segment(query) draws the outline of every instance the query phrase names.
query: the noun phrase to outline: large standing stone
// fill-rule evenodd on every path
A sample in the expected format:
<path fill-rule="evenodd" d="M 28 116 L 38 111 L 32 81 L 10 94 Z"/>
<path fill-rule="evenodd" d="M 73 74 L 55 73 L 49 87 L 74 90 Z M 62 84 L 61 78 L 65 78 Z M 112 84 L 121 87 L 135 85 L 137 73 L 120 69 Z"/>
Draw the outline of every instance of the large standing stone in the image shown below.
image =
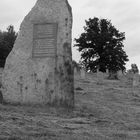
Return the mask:
<path fill-rule="evenodd" d="M 66 0 L 38 0 L 36 4 L 30 12 L 25 18 L 21 25 L 19 34 L 12 50 L 7 59 L 2 78 L 3 90 L 3 96 L 5 101 L 14 103 L 49 104 L 54 105 L 73 106 L 74 102 L 74 96 L 73 73 L 72 61 L 71 46 L 71 37 L 72 21 L 72 17 L 71 8 Z"/>

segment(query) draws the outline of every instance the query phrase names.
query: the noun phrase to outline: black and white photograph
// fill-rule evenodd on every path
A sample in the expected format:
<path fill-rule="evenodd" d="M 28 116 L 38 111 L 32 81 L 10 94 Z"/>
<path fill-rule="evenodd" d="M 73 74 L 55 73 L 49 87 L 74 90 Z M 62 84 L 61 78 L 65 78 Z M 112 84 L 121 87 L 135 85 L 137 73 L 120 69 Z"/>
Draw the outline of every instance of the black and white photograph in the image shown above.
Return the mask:
<path fill-rule="evenodd" d="M 140 76 L 139 72 L 140 66 L 140 0 L 1 0 L 0 3 L 0 140 L 140 140 Z"/>

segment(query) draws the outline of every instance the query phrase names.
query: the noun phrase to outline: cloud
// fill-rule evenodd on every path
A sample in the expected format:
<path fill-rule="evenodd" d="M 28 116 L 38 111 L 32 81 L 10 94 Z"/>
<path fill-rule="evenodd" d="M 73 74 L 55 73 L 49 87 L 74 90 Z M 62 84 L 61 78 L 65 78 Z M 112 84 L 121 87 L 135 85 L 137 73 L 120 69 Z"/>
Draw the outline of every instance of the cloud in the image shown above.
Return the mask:
<path fill-rule="evenodd" d="M 96 16 L 100 18 L 105 18 L 110 19 L 113 25 L 121 32 L 125 32 L 126 36 L 125 47 L 126 52 L 129 56 L 131 60 L 131 57 L 138 56 L 140 51 L 140 41 L 139 43 L 140 37 L 139 35 L 140 31 L 140 8 L 140 1 L 136 0 L 93 0 L 87 0 L 87 2 L 79 9 L 79 13 L 76 14 L 79 15 L 75 17 L 76 21 L 75 25 L 74 25 L 76 30 L 75 35 L 78 33 L 79 35 L 82 27 L 85 25 L 84 20 L 84 19 L 88 19 L 90 17 L 92 18 Z M 81 21 L 82 25 L 77 22 L 80 21 Z M 80 28 L 79 26 L 80 24 Z"/>
<path fill-rule="evenodd" d="M 24 17 L 30 10 L 36 1 L 37 0 L 3 0 L 1 1 L 0 2 L 0 29 L 5 30 L 5 28 L 11 24 L 15 26 L 17 31 L 19 29 L 19 25 L 23 19 Z"/>

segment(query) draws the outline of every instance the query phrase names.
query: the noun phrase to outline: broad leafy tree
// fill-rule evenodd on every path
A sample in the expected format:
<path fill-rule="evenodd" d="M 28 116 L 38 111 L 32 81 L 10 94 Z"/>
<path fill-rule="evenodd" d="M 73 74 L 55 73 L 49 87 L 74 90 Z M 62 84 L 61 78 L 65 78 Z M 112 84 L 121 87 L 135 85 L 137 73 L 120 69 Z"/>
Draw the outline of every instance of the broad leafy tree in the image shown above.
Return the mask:
<path fill-rule="evenodd" d="M 8 25 L 7 31 L 0 31 L 0 67 L 4 67 L 5 61 L 8 55 L 12 49 L 17 36 L 17 33 L 15 31 L 13 26 L 11 24 L 9 27 Z"/>
<path fill-rule="evenodd" d="M 81 61 L 85 68 L 88 70 L 95 72 L 96 72 L 98 68 L 100 71 L 104 72 L 108 69 L 110 74 L 116 73 L 119 70 L 125 70 L 125 65 L 128 60 L 128 57 L 123 49 L 124 45 L 123 46 L 123 42 L 125 39 L 125 33 L 123 32 L 119 32 L 112 24 L 110 20 L 104 19 L 98 19 L 96 16 L 95 18 L 87 20 L 86 21 L 86 26 L 84 26 L 84 31 L 80 36 L 80 37 L 75 39 L 75 47 L 78 47 L 79 52 L 81 52 Z"/>
<path fill-rule="evenodd" d="M 132 74 L 139 73 L 139 70 L 137 65 L 135 64 L 131 64 L 131 69 L 127 71 L 130 73 L 134 73 Z"/>

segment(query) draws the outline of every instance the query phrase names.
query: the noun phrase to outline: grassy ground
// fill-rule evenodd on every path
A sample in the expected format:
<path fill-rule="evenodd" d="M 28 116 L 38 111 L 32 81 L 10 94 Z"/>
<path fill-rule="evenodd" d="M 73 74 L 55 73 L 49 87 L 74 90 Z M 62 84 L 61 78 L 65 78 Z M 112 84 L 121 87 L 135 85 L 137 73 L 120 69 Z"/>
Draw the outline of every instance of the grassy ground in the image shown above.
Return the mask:
<path fill-rule="evenodd" d="M 87 75 L 86 79 L 84 80 L 77 77 L 75 79 L 75 107 L 73 110 L 61 109 L 57 109 L 49 107 L 34 106 L 22 106 L 4 105 L 0 105 L 0 140 L 140 140 L 140 87 L 132 87 L 132 82 L 130 78 L 123 77 L 119 80 L 116 81 L 104 79 L 105 80 L 97 79 L 96 75 Z"/>

